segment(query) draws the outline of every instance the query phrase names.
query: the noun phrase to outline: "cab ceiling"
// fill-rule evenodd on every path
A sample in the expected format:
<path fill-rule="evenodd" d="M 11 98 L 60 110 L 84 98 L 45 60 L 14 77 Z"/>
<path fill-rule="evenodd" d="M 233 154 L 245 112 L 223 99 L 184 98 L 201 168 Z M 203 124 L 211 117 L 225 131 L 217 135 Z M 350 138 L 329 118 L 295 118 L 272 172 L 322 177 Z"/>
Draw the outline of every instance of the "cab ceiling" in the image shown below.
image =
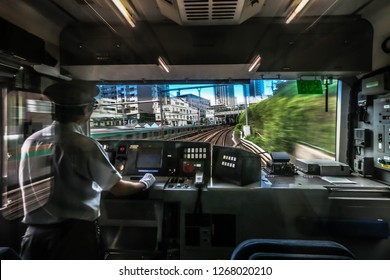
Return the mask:
<path fill-rule="evenodd" d="M 135 80 L 139 81 L 160 80 L 180 81 L 187 80 L 230 80 L 260 78 L 296 78 L 303 75 L 319 75 L 348 76 L 371 70 L 371 61 L 373 33 L 370 23 L 364 19 L 365 14 L 386 4 L 386 0 L 312 0 L 300 18 L 287 25 L 285 20 L 291 9 L 299 1 L 293 0 L 130 0 L 123 1 L 135 20 L 135 28 L 130 27 L 109 0 L 21 0 L 17 3 L 1 4 L 4 8 L 13 9 L 18 8 L 19 13 L 18 17 L 0 13 L 4 17 L 32 33 L 38 34 L 50 44 L 58 44 L 60 50 L 59 60 L 63 74 L 78 78 L 93 80 Z M 44 26 L 34 26 L 24 19 L 31 15 L 52 23 L 51 30 L 60 30 L 57 35 L 43 33 Z M 254 72 L 248 72 L 250 61 L 258 54 L 262 55 L 261 64 Z M 171 71 L 167 74 L 156 64 L 159 56 L 163 57 L 169 65 Z"/>

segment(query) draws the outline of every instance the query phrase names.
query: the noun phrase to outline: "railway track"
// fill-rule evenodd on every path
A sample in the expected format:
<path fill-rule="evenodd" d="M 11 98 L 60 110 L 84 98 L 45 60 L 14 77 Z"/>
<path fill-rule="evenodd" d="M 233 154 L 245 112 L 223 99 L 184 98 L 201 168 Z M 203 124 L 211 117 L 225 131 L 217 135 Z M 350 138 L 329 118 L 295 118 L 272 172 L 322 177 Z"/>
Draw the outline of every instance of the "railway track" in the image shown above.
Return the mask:
<path fill-rule="evenodd" d="M 233 137 L 234 127 L 227 127 L 218 128 L 208 131 L 199 133 L 199 134 L 189 137 L 188 137 L 181 139 L 185 141 L 198 142 L 206 142 L 212 144 L 210 145 L 229 146 L 235 146 L 235 144 L 233 140 L 232 141 Z"/>
<path fill-rule="evenodd" d="M 259 155 L 261 160 L 261 166 L 267 166 L 267 162 L 271 161 L 271 157 L 270 154 L 255 144 L 241 137 L 239 140 L 235 140 L 234 135 L 234 127 L 226 127 L 222 128 L 219 128 L 204 132 L 198 134 L 190 137 L 182 139 L 186 141 L 199 142 L 206 142 L 212 145 L 224 146 L 233 147 L 244 149 Z"/>
<path fill-rule="evenodd" d="M 240 141 L 240 145 L 241 147 L 254 153 L 259 155 L 261 159 L 261 162 L 262 166 L 266 166 L 268 162 L 272 160 L 272 159 L 269 153 L 264 150 L 260 147 L 253 143 L 243 138 L 241 138 Z"/>
<path fill-rule="evenodd" d="M 251 152 L 259 155 L 261 160 L 261 166 L 266 166 L 272 159 L 271 155 L 266 151 L 257 145 L 252 142 L 247 140 L 242 137 L 238 140 L 235 139 L 233 134 L 234 132 L 234 127 L 220 127 L 207 131 L 201 132 L 197 134 L 190 137 L 183 138 L 181 139 L 185 141 L 200 142 L 206 142 L 212 145 L 224 146 L 233 147 L 244 149 Z M 300 150 L 304 150 L 309 152 L 307 148 L 303 145 L 301 145 Z M 292 161 L 294 161 L 293 155 L 289 155 L 292 157 Z M 321 158 L 323 158 L 327 155 L 321 155 Z M 328 158 L 333 159 L 329 155 Z M 310 155 L 314 154 L 312 151 Z M 318 154 L 318 150 L 316 153 Z"/>

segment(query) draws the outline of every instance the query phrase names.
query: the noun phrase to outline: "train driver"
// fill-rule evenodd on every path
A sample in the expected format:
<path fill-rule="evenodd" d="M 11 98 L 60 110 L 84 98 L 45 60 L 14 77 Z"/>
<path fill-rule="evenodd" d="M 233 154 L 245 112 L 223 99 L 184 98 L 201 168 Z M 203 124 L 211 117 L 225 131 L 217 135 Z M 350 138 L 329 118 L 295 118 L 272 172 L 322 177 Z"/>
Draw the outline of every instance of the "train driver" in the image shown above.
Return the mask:
<path fill-rule="evenodd" d="M 106 190 L 117 196 L 129 195 L 147 189 L 154 183 L 155 179 L 152 174 L 147 174 L 138 182 L 133 182 L 122 180 L 121 176 L 107 158 L 106 153 L 98 142 L 84 134 L 82 127 L 90 119 L 98 92 L 98 88 L 91 83 L 80 81 L 70 81 L 57 83 L 48 87 L 44 93 L 55 105 L 54 122 L 49 126 L 35 133 L 26 139 L 22 147 L 22 154 L 19 171 L 19 182 L 23 194 L 24 212 L 23 222 L 28 226 L 21 242 L 21 259 L 101 259 L 102 255 L 99 244 L 99 233 L 98 226 L 96 221 L 100 214 L 100 199 L 102 190 Z M 37 194 L 33 191 L 28 193 L 26 186 L 33 186 L 32 175 L 39 166 L 33 162 L 34 158 L 30 153 L 42 149 L 49 149 L 49 156 L 46 161 L 52 176 L 49 198 L 45 204 L 32 211 L 28 211 L 29 200 Z"/>

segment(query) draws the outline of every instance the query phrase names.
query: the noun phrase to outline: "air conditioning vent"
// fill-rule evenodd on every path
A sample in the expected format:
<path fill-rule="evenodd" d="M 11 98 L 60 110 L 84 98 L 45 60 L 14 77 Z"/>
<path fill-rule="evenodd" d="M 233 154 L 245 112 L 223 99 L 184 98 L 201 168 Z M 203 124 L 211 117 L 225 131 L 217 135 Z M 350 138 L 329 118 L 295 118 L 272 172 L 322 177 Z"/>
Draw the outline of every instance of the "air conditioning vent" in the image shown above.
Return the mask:
<path fill-rule="evenodd" d="M 260 0 L 256 1 L 250 0 L 173 0 L 168 2 L 174 2 L 174 5 L 167 5 L 167 0 L 157 0 L 157 3 L 163 15 L 182 25 L 216 25 L 239 24 L 259 13 L 263 6 L 265 0 Z"/>

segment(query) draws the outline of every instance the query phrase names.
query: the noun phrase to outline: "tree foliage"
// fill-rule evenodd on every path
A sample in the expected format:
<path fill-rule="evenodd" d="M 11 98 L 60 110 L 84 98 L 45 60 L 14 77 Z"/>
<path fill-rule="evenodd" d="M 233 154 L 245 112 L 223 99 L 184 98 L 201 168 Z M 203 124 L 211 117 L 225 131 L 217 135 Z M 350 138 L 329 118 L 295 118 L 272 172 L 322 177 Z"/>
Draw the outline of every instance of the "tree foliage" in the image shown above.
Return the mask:
<path fill-rule="evenodd" d="M 336 82 L 329 86 L 328 112 L 325 112 L 325 95 L 301 95 L 297 94 L 296 81 L 286 81 L 278 84 L 273 96 L 248 107 L 248 114 L 249 124 L 252 128 L 253 135 L 250 136 L 250 140 L 255 142 L 268 152 L 283 151 L 290 153 L 294 151 L 296 143 L 303 142 L 317 147 L 331 153 L 335 152 L 336 101 Z M 245 122 L 245 112 L 240 116 L 238 126 L 241 127 Z"/>

